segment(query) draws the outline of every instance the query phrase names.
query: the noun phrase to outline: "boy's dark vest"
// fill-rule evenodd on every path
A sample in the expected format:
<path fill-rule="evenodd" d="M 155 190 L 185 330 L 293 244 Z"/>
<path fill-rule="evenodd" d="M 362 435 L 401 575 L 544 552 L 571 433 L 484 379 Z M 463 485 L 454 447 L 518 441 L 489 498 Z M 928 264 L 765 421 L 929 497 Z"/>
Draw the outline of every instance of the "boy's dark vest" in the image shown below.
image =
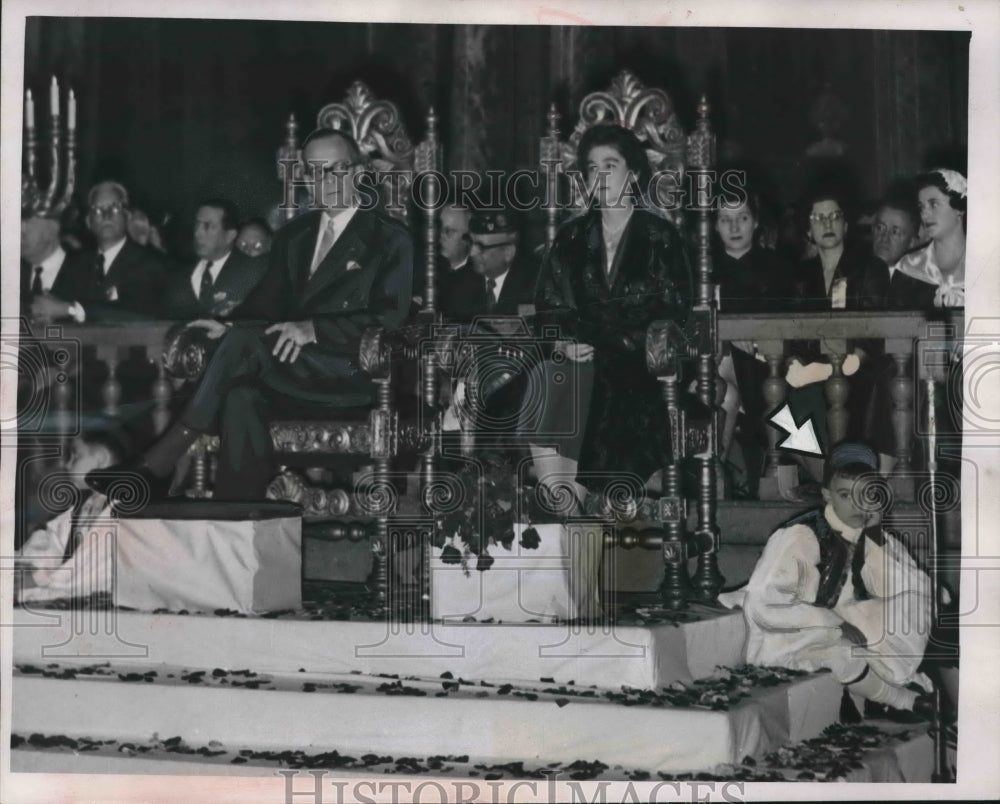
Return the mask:
<path fill-rule="evenodd" d="M 850 543 L 837 531 L 833 529 L 825 518 L 823 509 L 814 509 L 787 521 L 783 527 L 795 525 L 805 525 L 813 531 L 818 542 L 820 557 L 817 567 L 820 576 L 815 605 L 833 609 L 850 574 L 856 599 L 863 600 L 871 597 L 863 582 L 861 572 L 864 562 L 865 540 L 870 539 L 879 546 L 884 546 L 885 540 L 880 527 L 875 526 L 864 529 L 855 544 Z"/>

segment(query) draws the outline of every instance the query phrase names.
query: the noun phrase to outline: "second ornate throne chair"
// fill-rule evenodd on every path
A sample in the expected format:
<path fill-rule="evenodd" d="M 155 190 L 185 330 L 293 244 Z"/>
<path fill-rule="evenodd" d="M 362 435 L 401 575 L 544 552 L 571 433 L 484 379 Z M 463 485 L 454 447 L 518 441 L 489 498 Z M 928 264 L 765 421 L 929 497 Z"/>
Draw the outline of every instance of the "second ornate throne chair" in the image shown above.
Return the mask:
<path fill-rule="evenodd" d="M 723 580 L 718 569 L 719 532 L 714 518 L 718 479 L 717 448 L 716 306 L 710 251 L 712 192 L 711 172 L 714 164 L 715 138 L 710 126 L 708 101 L 698 103 L 695 130 L 687 135 L 680 124 L 669 95 L 661 89 L 645 87 L 634 74 L 624 70 L 613 79 L 608 89 L 587 94 L 579 106 L 579 120 L 566 140 L 561 139 L 555 107 L 550 108 L 548 133 L 541 141 L 541 169 L 545 177 L 546 246 L 553 244 L 559 224 L 559 185 L 569 171 L 578 170 L 575 151 L 584 133 L 594 125 L 616 124 L 632 130 L 644 146 L 654 175 L 652 210 L 673 222 L 688 241 L 695 279 L 694 306 L 683 330 L 671 321 L 653 322 L 646 335 L 647 366 L 661 383 L 665 415 L 669 420 L 675 461 L 663 467 L 662 493 L 658 500 L 624 502 L 619 508 L 628 513 L 621 524 L 639 516 L 656 522 L 658 526 L 638 532 L 622 526 L 608 544 L 659 550 L 666 567 L 659 597 L 667 608 L 683 608 L 689 599 L 714 603 Z M 686 364 L 694 373 L 696 400 L 683 404 L 680 379 Z M 571 212 L 583 211 L 583 198 L 577 183 L 569 181 Z M 687 497 L 694 497 L 698 520 L 693 534 L 687 535 Z M 682 464 L 696 477 L 695 488 L 686 493 L 682 481 Z M 688 558 L 696 558 L 697 568 L 693 578 L 688 578 Z"/>

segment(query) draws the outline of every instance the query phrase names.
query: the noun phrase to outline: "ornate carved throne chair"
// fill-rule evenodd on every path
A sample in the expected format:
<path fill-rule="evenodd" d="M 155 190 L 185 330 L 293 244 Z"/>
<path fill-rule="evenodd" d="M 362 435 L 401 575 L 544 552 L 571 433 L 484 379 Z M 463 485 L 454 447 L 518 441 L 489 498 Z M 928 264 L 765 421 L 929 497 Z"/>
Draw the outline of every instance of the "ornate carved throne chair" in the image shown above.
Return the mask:
<path fill-rule="evenodd" d="M 714 135 L 710 129 L 708 101 L 698 103 L 696 129 L 687 135 L 680 125 L 671 98 L 663 89 L 645 87 L 632 73 L 623 70 L 607 89 L 586 95 L 580 105 L 579 120 L 566 140 L 561 139 L 555 107 L 550 108 L 548 133 L 541 141 L 541 169 L 545 177 L 547 247 L 552 245 L 560 222 L 559 185 L 568 171 L 577 170 L 576 149 L 584 132 L 594 125 L 617 124 L 632 130 L 644 145 L 654 174 L 653 209 L 674 223 L 687 238 L 695 276 L 695 302 L 684 329 L 671 321 L 653 322 L 646 335 L 647 366 L 662 384 L 665 416 L 669 418 L 674 459 L 663 468 L 662 492 L 659 500 L 621 500 L 615 508 L 619 524 L 605 544 L 661 551 L 666 568 L 660 593 L 664 606 L 682 609 L 690 598 L 713 603 L 722 584 L 717 559 L 719 536 L 714 514 L 717 493 L 716 424 L 716 306 L 710 254 L 711 172 L 714 160 Z M 688 501 L 682 489 L 682 463 L 693 469 L 697 477 L 696 503 L 697 524 L 693 534 L 686 534 Z M 680 381 L 685 364 L 695 371 L 696 402 L 683 405 Z M 583 210 L 583 195 L 575 182 L 569 182 L 571 212 Z M 635 517 L 658 522 L 658 527 L 636 531 L 626 524 Z M 697 557 L 697 570 L 691 579 L 686 567 L 690 557 Z"/>
<path fill-rule="evenodd" d="M 376 98 L 360 80 L 352 85 L 343 101 L 325 105 L 317 115 L 317 127 L 342 130 L 352 135 L 368 158 L 380 193 L 384 211 L 407 224 L 415 232 L 415 278 L 426 272 L 432 291 L 425 293 L 424 310 L 400 332 L 388 333 L 374 327 L 363 334 L 358 363 L 377 382 L 377 400 L 372 410 L 320 412 L 307 418 L 276 420 L 270 426 L 279 470 L 268 490 L 268 497 L 299 503 L 313 534 L 329 542 L 368 540 L 374 558 L 368 585 L 382 604 L 387 600 L 389 581 L 387 565 L 392 537 L 389 521 L 396 511 L 401 486 L 405 486 L 408 458 L 412 460 L 423 443 L 423 432 L 411 403 L 418 396 L 417 331 L 421 317 L 434 314 L 433 277 L 436 242 L 432 213 L 425 219 L 409 204 L 411 182 L 423 172 L 435 171 L 440 162 L 435 112 L 428 111 L 426 138 L 415 145 L 404 127 L 398 107 L 390 101 Z M 297 122 L 292 114 L 286 124 L 286 139 L 277 152 L 278 172 L 302 182 L 303 172 Z M 207 496 L 212 453 L 217 447 L 217 439 L 207 438 L 195 444 L 195 481 L 191 496 Z M 287 221 L 309 208 L 287 193 L 282 211 Z M 193 367 L 188 376 L 199 374 L 204 354 L 175 356 L 173 363 L 188 361 Z M 342 482 L 352 468 L 356 485 Z M 335 469 L 339 471 L 339 483 L 330 482 Z M 400 406 L 409 410 L 401 420 Z"/>

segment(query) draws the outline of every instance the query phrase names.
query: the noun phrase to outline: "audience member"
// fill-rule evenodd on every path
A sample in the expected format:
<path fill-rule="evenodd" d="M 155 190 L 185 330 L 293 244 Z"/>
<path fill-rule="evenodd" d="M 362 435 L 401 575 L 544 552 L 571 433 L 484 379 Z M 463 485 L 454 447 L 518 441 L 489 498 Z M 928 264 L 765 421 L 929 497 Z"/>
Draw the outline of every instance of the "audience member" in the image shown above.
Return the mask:
<path fill-rule="evenodd" d="M 21 218 L 20 263 L 20 307 L 23 315 L 30 315 L 32 299 L 48 294 L 59 296 L 68 293 L 70 270 L 64 266 L 68 256 L 61 243 L 61 227 L 58 215 L 48 214 Z"/>
<path fill-rule="evenodd" d="M 480 212 L 473 215 L 469 222 L 469 260 L 454 273 L 443 290 L 441 309 L 447 319 L 467 322 L 480 315 L 518 315 L 520 305 L 533 304 L 536 275 L 533 265 L 519 258 L 518 248 L 519 234 L 514 218 L 508 212 Z"/>
<path fill-rule="evenodd" d="M 888 273 L 886 266 L 875 261 L 871 254 L 849 246 L 846 238 L 848 229 L 846 206 L 836 192 L 820 190 L 811 195 L 806 204 L 809 239 L 816 247 L 816 256 L 807 259 L 800 265 L 796 278 L 796 307 L 802 311 L 885 309 L 888 293 Z"/>
<path fill-rule="evenodd" d="M 157 315 L 161 307 L 166 274 L 163 260 L 152 251 L 131 241 L 126 235 L 130 214 L 128 191 L 115 181 L 106 181 L 93 186 L 88 195 L 88 225 L 97 242 L 97 247 L 80 253 L 72 261 L 72 270 L 60 295 L 43 294 L 32 301 L 32 311 L 35 317 L 45 320 L 72 320 L 93 323 L 148 319 Z"/>
<path fill-rule="evenodd" d="M 439 247 L 441 255 L 447 260 L 448 268 L 453 271 L 457 271 L 464 267 L 469 261 L 471 248 L 471 241 L 469 235 L 472 213 L 470 209 L 458 206 L 453 203 L 442 208 L 440 215 L 440 224 Z"/>
<path fill-rule="evenodd" d="M 942 168 L 923 174 L 917 179 L 918 205 L 922 227 L 929 240 L 925 246 L 900 258 L 892 267 L 894 284 L 892 306 L 898 309 L 928 309 L 932 307 L 964 307 L 965 295 L 965 267 L 967 191 L 966 177 L 956 171 Z"/>
<path fill-rule="evenodd" d="M 898 189 L 886 196 L 878 206 L 872 222 L 872 251 L 888 267 L 894 266 L 901 257 L 918 245 L 919 214 L 915 200 L 915 191 L 909 192 L 903 189 Z"/>
<path fill-rule="evenodd" d="M 238 213 L 234 203 L 225 199 L 206 199 L 200 203 L 196 213 L 192 244 L 199 260 L 188 270 L 176 273 L 169 285 L 162 314 L 167 319 L 188 321 L 203 318 L 225 318 L 244 301 L 263 276 L 267 268 L 267 260 L 262 257 L 250 257 L 233 247 L 238 235 Z"/>
<path fill-rule="evenodd" d="M 270 251 L 273 240 L 273 233 L 266 221 L 261 218 L 252 218 L 243 224 L 236 239 L 236 248 L 245 255 L 251 257 L 258 257 L 267 255 Z"/>
<path fill-rule="evenodd" d="M 789 305 L 791 268 L 772 250 L 762 247 L 758 241 L 761 208 L 759 196 L 748 190 L 745 201 L 734 206 L 721 199 L 717 212 L 715 229 L 721 246 L 714 249 L 714 265 L 719 291 L 719 313 L 751 313 L 783 310 Z M 751 495 L 760 470 L 765 445 L 763 383 L 769 374 L 766 364 L 755 358 L 753 343 L 726 343 L 719 367 L 720 375 L 726 383 L 726 392 L 722 405 L 726 415 L 720 441 L 720 456 L 725 464 L 739 419 L 739 410 L 743 410 L 744 455 L 733 455 L 732 470 L 742 477 L 736 482 L 745 494 Z"/>

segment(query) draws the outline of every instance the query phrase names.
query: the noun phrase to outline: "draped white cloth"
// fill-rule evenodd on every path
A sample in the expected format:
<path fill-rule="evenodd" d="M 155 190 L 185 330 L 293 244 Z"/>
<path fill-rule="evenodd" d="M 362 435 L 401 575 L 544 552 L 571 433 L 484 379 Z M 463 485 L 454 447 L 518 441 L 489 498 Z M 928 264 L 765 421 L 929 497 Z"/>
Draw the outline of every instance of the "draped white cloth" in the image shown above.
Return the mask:
<path fill-rule="evenodd" d="M 114 518 L 105 504 L 105 498 L 95 495 L 96 513 L 78 519 L 79 543 L 69 560 L 63 558 L 72 528 L 71 510 L 52 519 L 45 528 L 34 532 L 23 547 L 18 563 L 31 569 L 35 585 L 22 589 L 19 599 L 24 602 L 84 597 L 103 592 L 110 594 L 115 605 L 146 611 L 160 609 L 202 611 L 225 609 L 248 614 L 301 607 L 301 518 L 285 516 L 252 520 L 137 518 Z"/>

